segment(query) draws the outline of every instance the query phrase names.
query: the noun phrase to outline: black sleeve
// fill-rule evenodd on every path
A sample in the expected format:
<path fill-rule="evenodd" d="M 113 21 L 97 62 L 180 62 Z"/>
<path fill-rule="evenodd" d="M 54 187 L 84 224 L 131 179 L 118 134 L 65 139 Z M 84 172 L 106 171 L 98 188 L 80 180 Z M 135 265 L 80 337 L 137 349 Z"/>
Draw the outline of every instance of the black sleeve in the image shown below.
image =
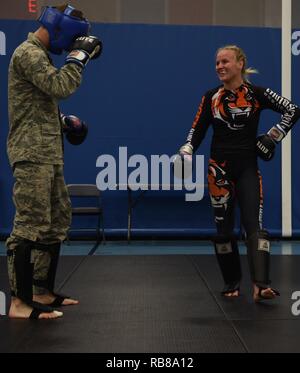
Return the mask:
<path fill-rule="evenodd" d="M 275 136 L 274 140 L 278 142 L 281 141 L 292 128 L 299 118 L 300 116 L 300 111 L 299 107 L 287 99 L 274 92 L 269 88 L 256 87 L 257 92 L 260 104 L 262 109 L 266 108 L 282 114 L 281 119 L 273 128 L 277 128 L 280 133 L 276 135 L 276 131 L 271 131 Z"/>
<path fill-rule="evenodd" d="M 197 112 L 193 122 L 191 130 L 189 132 L 187 139 L 187 143 L 191 144 L 193 148 L 193 153 L 197 150 L 204 138 L 208 128 L 211 123 L 212 119 L 211 108 L 211 94 L 208 93 L 203 96 Z"/>

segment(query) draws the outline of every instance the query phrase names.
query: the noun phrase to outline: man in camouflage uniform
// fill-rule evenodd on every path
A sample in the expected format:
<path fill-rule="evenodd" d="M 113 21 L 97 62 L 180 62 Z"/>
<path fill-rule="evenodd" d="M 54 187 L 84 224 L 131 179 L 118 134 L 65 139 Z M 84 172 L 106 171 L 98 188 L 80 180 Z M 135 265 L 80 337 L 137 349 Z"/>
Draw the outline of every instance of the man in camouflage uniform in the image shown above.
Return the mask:
<path fill-rule="evenodd" d="M 42 25 L 36 32 L 28 34 L 28 39 L 15 50 L 10 62 L 8 90 L 9 114 L 8 156 L 15 180 L 13 198 L 16 210 L 13 229 L 7 241 L 8 265 L 12 298 L 9 316 L 13 318 L 57 318 L 63 314 L 53 309 L 59 306 L 77 304 L 78 301 L 54 293 L 54 286 L 61 242 L 65 239 L 71 220 L 71 206 L 63 174 L 63 132 L 67 132 L 67 138 L 77 144 L 83 141 L 86 134 L 86 127 L 78 118 L 62 116 L 59 111 L 58 102 L 74 93 L 81 84 L 82 72 L 88 61 L 99 56 L 101 52 L 101 42 L 96 37 L 88 36 L 90 25 L 81 12 L 68 5 L 56 7 L 45 7 L 39 19 Z M 64 49 L 69 51 L 65 65 L 60 69 L 55 68 L 49 55 L 49 51 L 60 55 Z"/>

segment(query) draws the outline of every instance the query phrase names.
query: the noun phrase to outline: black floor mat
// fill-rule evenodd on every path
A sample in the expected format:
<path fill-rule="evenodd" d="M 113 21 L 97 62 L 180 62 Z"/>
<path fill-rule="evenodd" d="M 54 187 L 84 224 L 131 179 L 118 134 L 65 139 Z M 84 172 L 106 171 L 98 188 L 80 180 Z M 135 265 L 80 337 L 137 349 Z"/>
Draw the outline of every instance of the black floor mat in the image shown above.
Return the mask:
<path fill-rule="evenodd" d="M 274 285 L 280 289 L 282 296 L 274 301 L 258 305 L 253 303 L 246 259 L 242 256 L 242 263 L 244 275 L 241 298 L 231 300 L 225 299 L 219 295 L 222 283 L 215 257 L 208 255 L 190 256 L 176 255 L 140 256 L 114 256 L 62 257 L 59 268 L 58 283 L 63 285 L 62 291 L 80 299 L 80 306 L 63 307 L 64 317 L 58 320 L 39 321 L 13 320 L 3 316 L 0 321 L 1 337 L 0 352 L 98 352 L 115 353 L 122 352 L 133 353 L 144 352 L 161 353 L 242 352 L 300 352 L 300 318 L 291 313 L 291 294 L 300 287 L 300 276 L 299 271 L 300 257 L 279 256 L 272 258 L 272 275 L 274 279 Z M 0 275 L 0 289 L 7 290 L 7 281 Z M 0 257 L 0 263 L 6 258 Z"/>

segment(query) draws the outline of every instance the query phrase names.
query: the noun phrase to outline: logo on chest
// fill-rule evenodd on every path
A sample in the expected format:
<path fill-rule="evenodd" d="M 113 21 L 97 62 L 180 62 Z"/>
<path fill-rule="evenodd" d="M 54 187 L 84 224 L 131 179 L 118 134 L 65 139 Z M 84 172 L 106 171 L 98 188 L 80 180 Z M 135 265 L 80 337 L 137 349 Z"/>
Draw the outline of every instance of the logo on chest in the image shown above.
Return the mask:
<path fill-rule="evenodd" d="M 229 92 L 222 88 L 212 97 L 212 112 L 215 119 L 218 119 L 227 124 L 227 127 L 232 130 L 240 130 L 244 128 L 247 124 L 252 115 L 257 111 L 258 107 L 258 103 L 253 96 L 251 91 L 245 86 L 241 86 L 238 90 Z"/>

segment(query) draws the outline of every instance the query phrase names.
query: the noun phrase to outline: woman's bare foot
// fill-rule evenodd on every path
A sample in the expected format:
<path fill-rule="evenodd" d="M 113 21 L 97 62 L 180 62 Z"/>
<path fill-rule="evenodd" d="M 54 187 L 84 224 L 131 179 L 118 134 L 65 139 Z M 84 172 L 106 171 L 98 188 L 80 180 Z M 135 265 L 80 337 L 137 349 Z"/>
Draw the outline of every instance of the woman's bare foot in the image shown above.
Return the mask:
<path fill-rule="evenodd" d="M 226 297 L 238 297 L 239 295 L 239 290 L 236 290 L 232 292 L 224 293 L 225 298 Z"/>
<path fill-rule="evenodd" d="M 45 305 L 50 305 L 54 302 L 57 297 L 54 295 L 50 293 L 46 294 L 38 295 L 34 295 L 33 297 L 33 300 L 37 302 L 41 303 Z M 66 306 L 79 304 L 79 301 L 71 298 L 66 298 L 62 301 L 61 305 Z"/>
<path fill-rule="evenodd" d="M 253 298 L 255 302 L 258 302 L 262 300 L 266 300 L 273 299 L 280 295 L 278 291 L 269 287 L 267 288 L 261 288 L 254 284 L 254 289 Z"/>
<path fill-rule="evenodd" d="M 11 304 L 8 316 L 10 317 L 8 318 L 14 318 L 29 319 L 31 314 L 32 314 L 33 308 L 28 305 L 22 301 L 18 298 L 13 297 L 11 301 Z M 55 311 L 51 312 L 43 312 L 38 315 L 38 319 L 55 319 L 63 316 L 63 312 Z"/>

